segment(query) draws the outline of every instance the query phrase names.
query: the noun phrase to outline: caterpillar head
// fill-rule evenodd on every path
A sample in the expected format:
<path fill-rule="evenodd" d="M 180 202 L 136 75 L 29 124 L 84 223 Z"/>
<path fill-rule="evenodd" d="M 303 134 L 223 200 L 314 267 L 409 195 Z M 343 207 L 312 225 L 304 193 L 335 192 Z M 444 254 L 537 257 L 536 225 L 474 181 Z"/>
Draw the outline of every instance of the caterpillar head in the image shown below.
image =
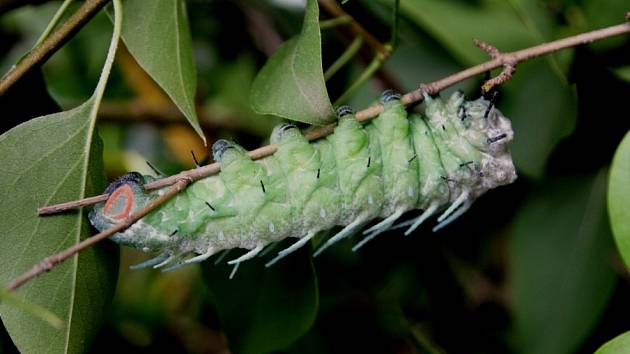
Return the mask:
<path fill-rule="evenodd" d="M 510 121 L 494 106 L 494 96 L 488 97 L 483 95 L 476 100 L 472 101 L 468 101 L 459 107 L 458 115 L 459 119 L 467 130 L 478 132 L 483 135 L 483 140 L 478 143 L 486 147 L 481 150 L 491 151 L 504 150 L 506 146 L 513 138 L 513 132 Z"/>
<path fill-rule="evenodd" d="M 104 193 L 108 195 L 108 199 L 103 203 L 96 204 L 88 216 L 91 223 L 97 230 L 102 231 L 123 222 L 130 216 L 151 201 L 151 195 L 142 187 L 151 178 L 136 172 L 131 172 L 122 176 L 108 186 Z M 157 234 L 152 237 L 149 233 L 136 231 L 143 226 L 136 223 L 125 232 L 117 233 L 110 238 L 120 244 L 137 248 L 141 248 L 148 247 L 153 249 L 162 248 L 165 244 L 165 240 Z"/>
<path fill-rule="evenodd" d="M 483 95 L 476 100 L 465 102 L 460 108 L 458 116 L 461 123 L 465 128 L 464 135 L 474 146 L 484 153 L 481 165 L 481 171 L 485 177 L 481 180 L 482 184 L 481 189 L 486 190 L 494 188 L 498 186 L 512 183 L 517 177 L 515 168 L 507 145 L 513 138 L 513 132 L 510 120 L 503 115 L 494 105 L 495 95 L 489 96 Z"/>

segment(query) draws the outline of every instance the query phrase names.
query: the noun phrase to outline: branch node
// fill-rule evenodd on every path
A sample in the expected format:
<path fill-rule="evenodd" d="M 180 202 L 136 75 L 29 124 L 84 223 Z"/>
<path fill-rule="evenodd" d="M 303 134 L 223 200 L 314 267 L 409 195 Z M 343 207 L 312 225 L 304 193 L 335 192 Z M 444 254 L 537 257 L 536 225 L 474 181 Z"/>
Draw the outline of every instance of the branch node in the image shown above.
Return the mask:
<path fill-rule="evenodd" d="M 500 57 L 501 53 L 497 48 L 492 45 L 488 43 L 478 39 L 474 39 L 473 41 L 474 45 L 481 49 L 489 55 L 492 59 L 496 59 Z"/>
<path fill-rule="evenodd" d="M 428 95 L 434 95 L 440 92 L 440 88 L 435 86 L 434 83 L 429 84 L 421 83 L 418 88 L 421 94 L 421 97 L 423 97 L 422 93 L 426 93 Z"/>
<path fill-rule="evenodd" d="M 515 71 L 518 60 L 511 55 L 502 53 L 494 46 L 478 39 L 473 40 L 474 45 L 486 52 L 492 59 L 500 61 L 503 68 L 502 72 L 495 77 L 488 80 L 482 85 L 482 89 L 484 92 L 488 92 L 494 87 L 502 84 L 511 78 Z"/>

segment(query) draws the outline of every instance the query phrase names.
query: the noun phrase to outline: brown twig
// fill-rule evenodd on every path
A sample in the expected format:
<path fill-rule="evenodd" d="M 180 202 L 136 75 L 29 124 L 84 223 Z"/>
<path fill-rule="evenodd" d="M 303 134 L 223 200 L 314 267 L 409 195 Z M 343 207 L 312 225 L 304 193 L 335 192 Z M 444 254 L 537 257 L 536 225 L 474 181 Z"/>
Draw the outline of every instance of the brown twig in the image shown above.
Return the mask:
<path fill-rule="evenodd" d="M 16 278 L 8 284 L 7 290 L 13 291 L 28 281 L 45 272 L 50 271 L 53 267 L 71 257 L 81 251 L 125 229 L 160 205 L 174 196 L 184 189 L 193 180 L 186 178 L 179 180 L 166 192 L 127 218 L 124 222 L 86 239 L 75 245 L 55 255 L 46 258 L 26 272 Z"/>
<path fill-rule="evenodd" d="M 248 31 L 254 40 L 254 43 L 260 51 L 264 53 L 268 57 L 272 55 L 282 43 L 283 39 L 275 29 L 269 16 L 249 2 L 245 1 L 238 1 L 235 3 L 239 6 L 246 17 L 247 21 L 247 27 Z"/>
<path fill-rule="evenodd" d="M 4 95 L 10 88 L 14 84 L 29 71 L 37 67 L 42 64 L 77 33 L 95 14 L 107 4 L 111 0 L 86 0 L 83 4 L 66 22 L 47 38 L 38 46 L 29 53 L 0 79 L 0 96 Z"/>
<path fill-rule="evenodd" d="M 391 53 L 391 49 L 388 48 L 355 20 L 353 18 L 350 24 L 349 24 L 351 31 L 364 38 L 364 39 L 368 46 L 372 47 L 377 53 L 381 53 L 386 59 Z M 340 5 L 334 0 L 318 0 L 318 4 L 334 17 L 352 17 L 346 13 Z"/>
<path fill-rule="evenodd" d="M 490 91 L 493 87 L 502 84 L 511 78 L 514 73 L 516 69 L 517 62 L 512 57 L 508 56 L 503 56 L 497 48 L 490 44 L 485 42 L 478 39 L 474 39 L 473 42 L 475 45 L 484 51 L 493 59 L 498 59 L 502 60 L 503 64 L 503 69 L 501 73 L 495 77 L 488 80 L 482 85 L 482 89 L 486 92 Z"/>
<path fill-rule="evenodd" d="M 459 82 L 499 67 L 503 66 L 506 60 L 515 64 L 566 48 L 572 47 L 615 36 L 630 33 L 630 22 L 618 25 L 609 27 L 543 44 L 514 52 L 500 54 L 500 56 L 484 63 L 469 68 L 447 77 L 429 84 L 424 84 L 419 88 L 402 96 L 402 102 L 406 105 L 423 101 L 423 92 L 434 94 Z M 146 184 L 144 188 L 151 189 L 161 188 L 172 184 L 183 178 L 188 178 L 195 180 L 214 174 L 220 170 L 218 163 L 214 163 L 191 170 L 184 171 L 178 174 Z M 38 215 L 48 215 L 79 207 L 96 203 L 105 200 L 106 196 L 102 195 L 85 199 L 44 207 L 38 209 Z M 365 121 L 374 118 L 381 112 L 382 107 L 379 103 L 356 113 L 356 118 L 361 121 Z M 309 131 L 304 135 L 310 140 L 315 140 L 326 136 L 333 132 L 335 124 L 332 124 Z M 257 159 L 271 155 L 276 151 L 277 146 L 272 144 L 247 152 L 250 157 Z"/>

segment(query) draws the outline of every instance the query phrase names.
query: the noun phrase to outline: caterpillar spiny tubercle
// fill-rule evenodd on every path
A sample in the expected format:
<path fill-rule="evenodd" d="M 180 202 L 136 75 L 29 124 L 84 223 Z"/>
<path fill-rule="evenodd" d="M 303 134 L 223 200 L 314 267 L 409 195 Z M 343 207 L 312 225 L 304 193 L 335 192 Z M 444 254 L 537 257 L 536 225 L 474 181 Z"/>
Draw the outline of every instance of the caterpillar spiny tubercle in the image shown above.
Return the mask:
<path fill-rule="evenodd" d="M 290 237 L 299 238 L 296 242 L 278 254 L 267 266 L 303 246 L 320 231 L 339 226 L 343 227 L 316 251 L 315 256 L 331 245 L 358 232 L 376 218 L 379 222 L 362 232 L 365 236 L 352 250 L 357 249 L 386 230 L 407 227 L 406 236 L 430 217 L 443 210 L 433 231 L 446 226 L 466 211 L 475 199 L 490 189 L 513 182 L 517 176 L 506 144 L 514 138 L 510 122 L 484 97 L 466 102 L 462 92 L 456 92 L 446 101 L 425 95 L 425 114 L 407 114 L 398 94 L 386 90 L 381 97 L 384 108 L 378 117 L 367 123 L 358 122 L 348 106 L 337 109 L 339 121 L 334 133 L 310 144 L 293 124 L 281 124 L 272 131 L 271 141 L 279 147 L 274 155 L 255 161 L 250 160 L 243 148 L 225 140 L 218 140 L 212 147 L 214 159 L 221 164 L 221 173 L 194 182 L 187 189 L 122 232 L 111 238 L 120 244 L 158 253 L 157 257 L 132 268 L 152 267 L 167 270 L 202 261 L 223 250 L 242 247 L 249 252 L 227 263 L 235 265 L 234 272 L 240 263 L 256 256 L 268 245 Z M 89 216 L 91 222 L 99 231 L 112 227 L 162 193 L 145 191 L 142 185 L 154 178 L 133 172 L 121 177 L 107 188 L 108 200 L 95 206 Z M 414 209 L 424 210 L 419 217 L 394 225 L 404 213 Z"/>

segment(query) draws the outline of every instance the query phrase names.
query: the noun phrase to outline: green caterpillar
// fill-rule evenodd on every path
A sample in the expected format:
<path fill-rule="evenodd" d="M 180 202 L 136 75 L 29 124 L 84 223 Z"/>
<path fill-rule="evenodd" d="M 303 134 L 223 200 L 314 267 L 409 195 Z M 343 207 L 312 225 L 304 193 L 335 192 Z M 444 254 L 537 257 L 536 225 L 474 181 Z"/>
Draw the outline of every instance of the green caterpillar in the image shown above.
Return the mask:
<path fill-rule="evenodd" d="M 339 226 L 343 227 L 316 251 L 315 256 L 331 245 L 358 232 L 374 219 L 381 220 L 363 232 L 365 236 L 352 250 L 357 249 L 383 231 L 407 226 L 407 236 L 428 218 L 444 208 L 433 231 L 446 226 L 466 211 L 476 198 L 488 190 L 515 181 L 516 173 L 507 144 L 514 137 L 510 121 L 496 109 L 491 101 L 483 97 L 473 101 L 465 101 L 462 92 L 456 92 L 446 101 L 425 95 L 425 114 L 407 114 L 398 94 L 386 90 L 381 97 L 383 112 L 367 124 L 357 121 L 348 106 L 337 109 L 339 120 L 333 134 L 310 144 L 293 124 L 281 124 L 273 130 L 271 141 L 279 147 L 274 155 L 253 162 L 241 146 L 221 139 L 212 146 L 213 158 L 220 163 L 221 173 L 194 182 L 187 189 L 122 232 L 111 238 L 121 244 L 160 254 L 156 257 L 133 268 L 163 267 L 167 270 L 202 261 L 223 250 L 241 247 L 250 251 L 228 263 L 237 265 L 257 255 L 268 245 L 290 237 L 298 238 L 297 242 L 279 253 L 267 266 L 303 246 L 320 231 Z M 130 172 L 107 187 L 108 201 L 95 206 L 89 216 L 91 222 L 99 231 L 111 227 L 162 193 L 145 191 L 142 186 L 154 178 Z M 421 215 L 398 225 L 394 224 L 404 213 L 414 209 L 424 210 Z"/>

